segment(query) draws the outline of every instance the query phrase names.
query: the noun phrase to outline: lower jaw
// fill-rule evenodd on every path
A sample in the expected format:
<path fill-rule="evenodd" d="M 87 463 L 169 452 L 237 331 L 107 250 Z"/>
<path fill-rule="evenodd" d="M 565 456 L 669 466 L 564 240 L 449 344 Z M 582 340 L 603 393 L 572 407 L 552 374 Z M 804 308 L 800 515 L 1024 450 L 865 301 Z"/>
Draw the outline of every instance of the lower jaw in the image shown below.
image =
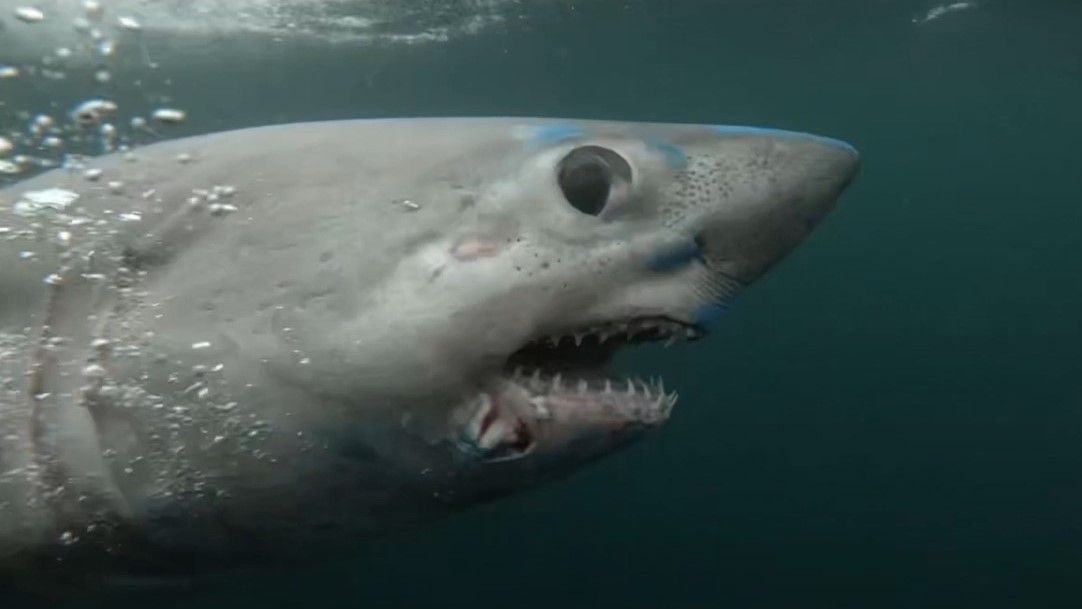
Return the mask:
<path fill-rule="evenodd" d="M 663 381 L 659 378 L 644 379 L 612 376 L 604 367 L 590 368 L 574 368 L 547 371 L 540 368 L 513 370 L 504 375 L 504 381 L 518 387 L 532 399 L 567 399 L 583 402 L 605 403 L 616 408 L 626 407 L 637 412 L 663 411 L 665 418 L 677 400 L 677 394 L 666 390 Z"/>

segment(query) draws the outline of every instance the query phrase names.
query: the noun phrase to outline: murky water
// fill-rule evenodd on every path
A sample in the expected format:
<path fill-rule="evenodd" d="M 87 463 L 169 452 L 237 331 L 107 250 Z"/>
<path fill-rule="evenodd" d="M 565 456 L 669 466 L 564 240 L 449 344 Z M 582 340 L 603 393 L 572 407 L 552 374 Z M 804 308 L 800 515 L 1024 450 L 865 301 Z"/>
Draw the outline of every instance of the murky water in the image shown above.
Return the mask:
<path fill-rule="evenodd" d="M 709 342 L 680 350 L 645 349 L 620 362 L 628 370 L 660 371 L 684 396 L 671 423 L 644 443 L 558 484 L 479 509 L 405 536 L 357 548 L 357 559 L 305 571 L 251 576 L 195 596 L 153 595 L 132 602 L 162 606 L 336 606 L 703 607 L 1075 607 L 1082 603 L 1082 369 L 1082 265 L 1077 252 L 1082 219 L 1078 142 L 1082 132 L 1082 4 L 1052 0 L 932 3 L 913 0 L 645 1 L 375 1 L 108 2 L 100 19 L 76 2 L 4 0 L 0 13 L 0 185 L 78 157 L 185 135 L 253 125 L 330 118 L 443 115 L 526 115 L 767 125 L 842 137 L 862 150 L 865 169 L 840 208 L 794 256 L 747 293 Z M 77 109 L 91 99 L 115 103 L 87 121 Z"/>

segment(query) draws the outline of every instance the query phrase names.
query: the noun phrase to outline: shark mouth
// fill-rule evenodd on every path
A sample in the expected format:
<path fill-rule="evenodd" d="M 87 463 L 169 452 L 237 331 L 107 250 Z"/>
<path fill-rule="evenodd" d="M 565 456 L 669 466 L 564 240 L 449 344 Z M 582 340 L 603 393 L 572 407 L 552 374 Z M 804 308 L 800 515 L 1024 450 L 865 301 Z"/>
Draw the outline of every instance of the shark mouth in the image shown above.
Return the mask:
<path fill-rule="evenodd" d="M 613 378 L 607 367 L 615 353 L 623 348 L 644 343 L 661 343 L 666 346 L 702 338 L 705 334 L 701 327 L 665 317 L 645 317 L 624 321 L 598 324 L 568 332 L 546 336 L 532 341 L 508 357 L 507 364 L 507 377 L 534 397 L 592 399 L 606 402 L 635 414 L 636 418 L 648 422 L 665 419 L 677 400 L 677 394 L 666 392 L 661 379 Z"/>
<path fill-rule="evenodd" d="M 509 356 L 497 381 L 473 400 L 454 441 L 460 452 L 480 461 L 490 463 L 515 460 L 530 454 L 541 444 L 547 444 L 550 452 L 562 441 L 567 444 L 586 438 L 620 443 L 635 436 L 638 431 L 658 426 L 667 421 L 677 401 L 677 394 L 666 391 L 660 379 L 613 378 L 606 369 L 614 354 L 622 348 L 643 343 L 662 343 L 666 345 L 702 338 L 705 334 L 701 327 L 667 317 L 657 316 L 597 324 L 532 340 Z"/>

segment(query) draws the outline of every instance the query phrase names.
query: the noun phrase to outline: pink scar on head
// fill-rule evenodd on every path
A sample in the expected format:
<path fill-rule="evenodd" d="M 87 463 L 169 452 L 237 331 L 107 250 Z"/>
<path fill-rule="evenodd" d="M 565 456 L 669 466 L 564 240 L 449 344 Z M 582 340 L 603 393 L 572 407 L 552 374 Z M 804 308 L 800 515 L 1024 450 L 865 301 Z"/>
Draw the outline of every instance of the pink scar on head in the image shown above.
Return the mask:
<path fill-rule="evenodd" d="M 483 257 L 488 257 L 496 255 L 500 251 L 500 246 L 497 242 L 474 239 L 469 239 L 458 244 L 452 248 L 451 253 L 454 257 L 460 260 L 471 260 Z"/>

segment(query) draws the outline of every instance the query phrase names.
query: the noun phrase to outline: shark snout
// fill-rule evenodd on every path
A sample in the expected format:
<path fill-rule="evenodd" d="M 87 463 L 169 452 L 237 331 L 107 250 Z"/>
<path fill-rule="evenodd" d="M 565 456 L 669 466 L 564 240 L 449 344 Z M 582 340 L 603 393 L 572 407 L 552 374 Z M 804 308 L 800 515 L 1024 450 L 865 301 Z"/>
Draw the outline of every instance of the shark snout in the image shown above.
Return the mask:
<path fill-rule="evenodd" d="M 755 280 L 796 248 L 835 207 L 840 196 L 856 177 L 860 166 L 860 156 L 856 149 L 844 142 L 820 136 L 776 130 L 742 129 L 734 133 L 718 127 L 721 136 L 717 153 L 722 165 L 732 169 L 727 185 L 700 220 L 697 239 L 715 270 L 746 285 Z"/>
<path fill-rule="evenodd" d="M 842 192 L 851 184 L 858 174 L 860 165 L 860 155 L 854 147 L 842 141 L 829 138 L 806 135 L 801 143 L 795 147 L 794 154 L 806 168 L 803 176 L 799 175 L 794 176 L 796 189 L 805 191 L 794 199 L 802 206 L 803 220 L 810 223 L 809 230 L 819 223 L 835 206 Z"/>

